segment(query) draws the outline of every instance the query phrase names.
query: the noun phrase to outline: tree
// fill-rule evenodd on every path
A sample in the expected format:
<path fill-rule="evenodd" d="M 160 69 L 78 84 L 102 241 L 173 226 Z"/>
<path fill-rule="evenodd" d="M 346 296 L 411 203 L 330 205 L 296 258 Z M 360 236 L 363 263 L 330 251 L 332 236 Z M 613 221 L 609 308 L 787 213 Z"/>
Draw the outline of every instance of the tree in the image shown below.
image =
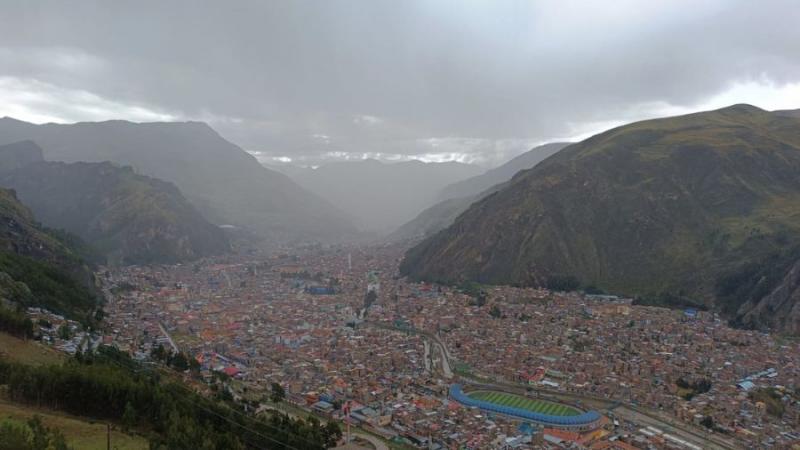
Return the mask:
<path fill-rule="evenodd" d="M 165 349 L 163 345 L 159 343 L 158 347 L 153 348 L 151 352 L 151 356 L 155 359 L 161 361 L 165 360 L 167 354 Z"/>
<path fill-rule="evenodd" d="M 21 308 L 15 309 L 6 308 L 0 305 L 0 331 L 4 331 L 17 337 L 25 339 L 31 337 L 33 334 L 33 322 L 25 314 Z"/>
<path fill-rule="evenodd" d="M 284 400 L 286 395 L 285 390 L 282 385 L 274 381 L 271 385 L 271 389 L 270 400 L 275 403 L 279 403 Z"/>
<path fill-rule="evenodd" d="M 200 363 L 198 362 L 196 358 L 192 357 L 189 357 L 189 367 L 191 371 L 196 373 L 200 371 L 201 367 Z"/>
<path fill-rule="evenodd" d="M 123 426 L 126 432 L 135 426 L 137 422 L 137 417 L 136 410 L 130 402 L 127 402 L 123 413 L 122 420 Z"/>
<path fill-rule="evenodd" d="M 323 450 L 326 438 L 321 425 L 276 414 L 265 420 L 247 416 L 231 414 L 233 410 L 226 404 L 201 395 L 177 383 L 162 383 L 158 373 L 146 371 L 128 356 L 120 352 L 119 357 L 129 358 L 123 363 L 109 364 L 116 356 L 102 345 L 93 357 L 84 362 L 72 361 L 67 365 L 31 366 L 0 359 L 0 382 L 9 398 L 15 401 L 94 417 L 98 419 L 136 425 L 149 430 L 151 449 L 195 449 L 244 450 L 243 441 L 252 444 L 262 443 L 258 448 L 266 448 L 272 443 L 278 444 L 278 448 L 301 448 L 311 450 Z M 11 420 L 0 418 L 0 450 L 68 450 L 61 435 L 55 430 L 41 431 L 39 424 L 28 425 Z M 46 447 L 38 448 L 31 446 L 33 429 L 37 429 L 36 435 L 48 435 Z"/>
<path fill-rule="evenodd" d="M 177 370 L 182 372 L 189 369 L 189 363 L 186 357 L 182 352 L 178 352 L 171 360 L 170 365 Z"/>
<path fill-rule="evenodd" d="M 325 440 L 326 447 L 329 448 L 335 447 L 338 442 L 342 437 L 342 433 L 341 429 L 337 423 L 333 421 L 329 421 L 323 429 L 323 433 Z"/>
<path fill-rule="evenodd" d="M 38 415 L 35 415 L 25 423 L 18 422 L 13 420 L 6 420 L 0 423 L 0 450 L 72 450 L 66 445 L 66 440 L 63 435 L 58 429 L 45 427 Z"/>
<path fill-rule="evenodd" d="M 575 276 L 569 275 L 553 275 L 548 277 L 545 284 L 546 288 L 553 291 L 560 291 L 564 292 L 576 290 L 580 285 L 579 280 Z"/>
<path fill-rule="evenodd" d="M 377 293 L 373 290 L 369 290 L 371 291 L 368 291 L 365 297 L 364 304 L 365 308 L 369 308 L 377 299 Z"/>
<path fill-rule="evenodd" d="M 58 330 L 58 335 L 60 339 L 65 340 L 69 340 L 71 337 L 71 333 L 68 325 L 65 323 L 60 326 Z"/>
<path fill-rule="evenodd" d="M 2 422 L 0 425 L 0 450 L 11 450 L 30 449 L 31 447 L 29 443 L 32 437 L 30 430 L 26 427 L 10 422 Z"/>

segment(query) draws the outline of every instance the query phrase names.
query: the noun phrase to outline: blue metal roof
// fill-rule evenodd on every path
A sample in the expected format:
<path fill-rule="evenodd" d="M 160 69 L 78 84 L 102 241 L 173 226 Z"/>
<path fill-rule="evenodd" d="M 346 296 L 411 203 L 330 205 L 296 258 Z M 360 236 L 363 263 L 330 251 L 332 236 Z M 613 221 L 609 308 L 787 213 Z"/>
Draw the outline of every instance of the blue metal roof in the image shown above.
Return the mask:
<path fill-rule="evenodd" d="M 472 407 L 477 407 L 483 410 L 512 416 L 530 420 L 545 424 L 565 426 L 577 426 L 590 424 L 602 418 L 599 413 L 595 411 L 590 411 L 574 416 L 557 416 L 533 412 L 528 410 L 500 405 L 472 398 L 466 395 L 459 384 L 452 384 L 449 391 L 450 397 L 462 404 Z"/>

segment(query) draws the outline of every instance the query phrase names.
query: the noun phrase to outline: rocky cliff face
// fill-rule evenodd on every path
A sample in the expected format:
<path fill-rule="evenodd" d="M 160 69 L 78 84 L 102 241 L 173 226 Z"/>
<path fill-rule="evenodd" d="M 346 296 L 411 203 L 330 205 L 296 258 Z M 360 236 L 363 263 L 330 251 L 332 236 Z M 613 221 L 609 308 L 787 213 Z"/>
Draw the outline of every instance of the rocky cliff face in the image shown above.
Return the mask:
<path fill-rule="evenodd" d="M 778 285 L 765 297 L 744 303 L 737 312 L 736 322 L 745 327 L 759 329 L 770 329 L 777 330 L 794 335 L 800 335 L 800 259 L 790 267 L 790 268 Z"/>
<path fill-rule="evenodd" d="M 28 209 L 19 202 L 14 191 L 0 188 L 0 294 L 4 299 L 13 301 L 26 306 L 41 306 L 61 314 L 80 320 L 88 320 L 94 310 L 99 304 L 99 297 L 94 288 L 94 277 L 90 269 L 70 247 L 56 237 L 41 229 Z"/>

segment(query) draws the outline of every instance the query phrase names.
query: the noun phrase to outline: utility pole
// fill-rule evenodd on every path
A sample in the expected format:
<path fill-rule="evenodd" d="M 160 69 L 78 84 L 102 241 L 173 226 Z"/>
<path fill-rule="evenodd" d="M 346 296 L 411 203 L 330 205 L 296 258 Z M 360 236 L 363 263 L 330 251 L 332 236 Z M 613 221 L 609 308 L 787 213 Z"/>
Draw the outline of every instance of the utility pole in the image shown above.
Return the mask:
<path fill-rule="evenodd" d="M 346 444 L 349 444 L 351 442 L 350 427 L 350 416 L 351 404 L 350 400 L 349 400 L 345 402 L 346 429 Z"/>
<path fill-rule="evenodd" d="M 110 431 L 111 431 L 110 427 L 110 423 L 107 423 L 107 450 L 111 450 L 111 442 Z"/>

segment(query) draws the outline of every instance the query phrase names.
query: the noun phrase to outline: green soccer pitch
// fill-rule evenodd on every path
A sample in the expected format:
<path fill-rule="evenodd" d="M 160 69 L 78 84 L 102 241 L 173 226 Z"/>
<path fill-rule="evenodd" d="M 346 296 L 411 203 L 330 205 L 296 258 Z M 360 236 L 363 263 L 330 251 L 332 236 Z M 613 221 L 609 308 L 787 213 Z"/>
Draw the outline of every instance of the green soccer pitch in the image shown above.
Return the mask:
<path fill-rule="evenodd" d="M 532 399 L 513 394 L 495 391 L 476 391 L 466 394 L 471 398 L 492 403 L 499 405 L 523 409 L 537 413 L 555 416 L 574 416 L 582 414 L 578 410 L 569 406 L 542 400 Z"/>

